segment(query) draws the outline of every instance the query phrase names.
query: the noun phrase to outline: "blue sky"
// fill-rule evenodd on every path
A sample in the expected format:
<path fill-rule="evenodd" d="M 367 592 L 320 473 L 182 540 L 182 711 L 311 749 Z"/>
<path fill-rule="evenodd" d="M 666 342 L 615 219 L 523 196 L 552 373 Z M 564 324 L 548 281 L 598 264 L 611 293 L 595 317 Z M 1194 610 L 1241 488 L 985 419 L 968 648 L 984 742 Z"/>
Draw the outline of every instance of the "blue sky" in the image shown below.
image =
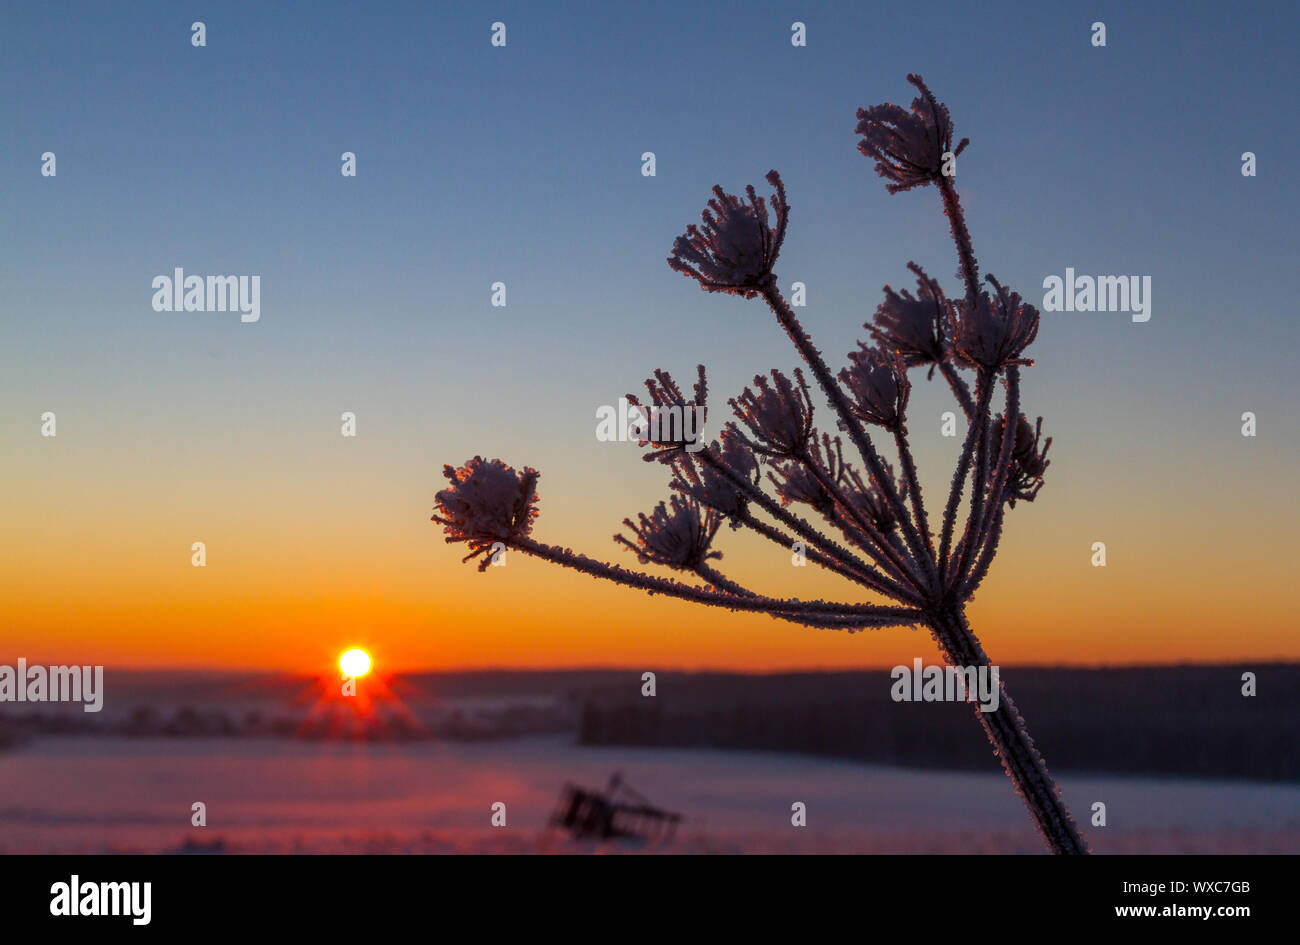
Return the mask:
<path fill-rule="evenodd" d="M 1044 273 L 1151 273 L 1156 317 L 1140 329 L 1114 318 L 1065 318 L 1038 345 L 1040 359 L 1072 352 L 1062 371 L 1122 345 L 1144 362 L 1167 352 L 1162 387 L 1220 358 L 1281 357 L 1297 331 L 1275 317 L 1285 307 L 1280 277 L 1295 254 L 1292 107 L 1294 9 L 1251 4 L 1234 12 L 1192 4 L 1097 7 L 941 4 L 922 22 L 910 6 L 871 10 L 857 4 L 753 5 L 503 5 L 489 16 L 468 5 L 244 4 L 204 11 L 170 4 L 13 6 L 4 13 L 4 188 L 6 285 L 22 310 L 59 307 L 58 345 L 124 343 L 184 361 L 174 342 L 224 338 L 240 327 L 220 319 L 158 320 L 139 304 L 141 280 L 182 263 L 192 271 L 262 272 L 266 310 L 258 350 L 291 373 L 293 353 L 381 360 L 398 380 L 425 386 L 430 365 L 448 346 L 523 368 L 530 363 L 604 386 L 657 365 L 686 368 L 674 338 L 690 332 L 706 362 L 726 367 L 737 307 L 695 295 L 662 264 L 672 237 L 696 216 L 715 181 L 736 190 L 775 166 L 785 174 L 795 212 L 782 275 L 810 284 L 810 317 L 829 350 L 847 349 L 886 281 L 902 281 L 910 257 L 946 279 L 954 268 L 933 192 L 886 196 L 852 136 L 856 106 L 911 98 L 903 74 L 920 70 L 972 140 L 959 171 L 977 248 L 987 268 L 1033 297 Z M 539 371 L 493 371 L 476 356 L 438 365 L 459 383 L 533 384 Z M 6 330 L 19 348 L 50 343 L 50 318 L 20 318 Z M 734 354 L 738 366 L 777 357 L 784 339 L 771 334 Z M 500 278 L 511 290 L 506 311 L 487 308 L 487 286 Z M 57 184 L 34 173 L 43 150 L 59 154 Z M 1259 154 L 1260 176 L 1247 181 L 1237 171 L 1243 149 Z M 208 48 L 189 46 L 189 21 L 207 18 Z M 629 325 L 645 326 L 636 357 L 607 357 L 627 348 Z M 508 47 L 487 45 L 491 20 L 507 22 Z M 808 23 L 809 47 L 790 47 L 789 22 Z M 1108 22 L 1108 47 L 1088 45 L 1092 19 Z M 338 154 L 358 153 L 359 177 L 340 177 Z M 640 177 L 639 155 L 654 150 L 659 176 Z M 122 313 L 99 332 L 109 306 Z"/>

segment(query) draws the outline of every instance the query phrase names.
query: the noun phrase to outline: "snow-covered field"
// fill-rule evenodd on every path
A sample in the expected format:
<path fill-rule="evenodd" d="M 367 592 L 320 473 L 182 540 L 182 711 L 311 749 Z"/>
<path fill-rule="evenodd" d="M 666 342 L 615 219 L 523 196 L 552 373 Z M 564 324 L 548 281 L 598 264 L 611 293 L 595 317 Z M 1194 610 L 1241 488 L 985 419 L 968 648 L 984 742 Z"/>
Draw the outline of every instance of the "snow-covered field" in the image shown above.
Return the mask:
<path fill-rule="evenodd" d="M 667 852 L 1043 852 L 1024 808 L 1000 775 L 917 771 L 779 754 L 685 750 L 581 748 L 559 735 L 480 744 L 349 744 L 263 739 L 205 739 L 43 738 L 0 756 L 0 852 L 176 851 L 186 847 L 241 852 L 636 852 L 636 846 L 577 844 L 545 827 L 564 781 L 600 788 L 616 769 L 653 802 L 687 816 L 675 843 L 652 849 Z M 1093 802 L 1105 802 L 1108 826 L 1083 828 L 1096 852 L 1300 852 L 1300 786 L 1066 775 L 1058 776 L 1072 811 L 1086 825 Z M 798 800 L 807 805 L 807 827 L 791 826 L 791 805 Z M 207 827 L 191 827 L 191 804 L 207 804 Z M 508 826 L 490 827 L 491 806 L 506 803 Z"/>

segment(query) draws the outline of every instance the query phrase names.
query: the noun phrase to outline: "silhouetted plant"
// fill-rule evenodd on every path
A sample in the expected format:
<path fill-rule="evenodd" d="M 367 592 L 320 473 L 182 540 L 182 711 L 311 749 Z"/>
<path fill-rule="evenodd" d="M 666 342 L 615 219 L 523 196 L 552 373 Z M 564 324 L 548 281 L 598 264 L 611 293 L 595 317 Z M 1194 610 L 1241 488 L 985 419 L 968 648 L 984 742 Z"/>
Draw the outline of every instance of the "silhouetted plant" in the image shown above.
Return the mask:
<path fill-rule="evenodd" d="M 1032 429 L 1020 408 L 1020 367 L 1033 363 L 1022 355 L 1037 333 L 1039 312 L 991 276 L 984 290 L 950 169 L 967 140 L 952 148 L 952 119 L 918 75 L 907 76 L 920 92 L 909 111 L 892 104 L 858 110 L 860 146 L 894 193 L 934 184 L 940 193 L 958 254 L 965 297 L 953 301 L 916 263 L 907 264 L 917 280 L 916 293 L 889 288 L 868 329 L 875 345 L 860 344 L 836 376 L 780 292 L 774 272 L 791 213 L 782 179 L 774 170 L 765 175 L 775 194 L 761 198 L 750 185 L 743 200 L 716 188 L 701 221 L 675 240 L 668 264 L 707 290 L 764 299 L 793 342 L 834 412 L 837 429 L 858 452 L 864 469 L 844 460 L 842 436 L 818 432 L 813 421 L 813 399 L 802 369 L 791 378 L 775 370 L 729 402 L 735 416 L 709 445 L 687 441 L 682 424 L 666 439 L 645 442 L 646 456 L 672 467 L 672 498 L 627 526 L 632 535 L 615 537 L 639 558 L 697 576 L 702 586 L 633 571 L 532 539 L 538 473 L 475 457 L 460 469 L 445 467 L 448 487 L 437 493 L 435 521 L 445 526 L 448 542 L 468 542 L 471 559 L 499 544 L 606 580 L 713 606 L 761 613 L 804 625 L 845 629 L 925 624 L 950 664 L 965 667 L 991 666 L 964 613 L 996 554 L 1007 506 L 1033 499 L 1041 487 L 1050 437 L 1040 445 L 1041 417 Z M 767 598 L 718 572 L 710 543 L 723 520 L 789 549 L 801 547 L 811 561 L 899 605 Z M 911 367 L 940 372 L 969 422 L 937 533 L 932 530 L 910 448 L 906 421 Z M 997 709 L 975 712 L 1003 765 L 1053 852 L 1087 853 L 1087 847 L 1001 681 Z M 628 399 L 646 411 L 706 408 L 707 386 L 701 365 L 691 401 L 664 370 L 646 382 L 650 402 Z M 874 426 L 892 441 L 901 475 L 882 457 L 867 431 Z M 840 533 L 845 545 L 790 509 L 803 504 Z M 996 387 L 1006 390 L 1001 414 L 991 412 Z M 957 523 L 969 479 L 971 492 L 962 526 Z M 777 498 L 761 490 L 763 465 Z M 973 372 L 973 394 L 962 372 Z"/>

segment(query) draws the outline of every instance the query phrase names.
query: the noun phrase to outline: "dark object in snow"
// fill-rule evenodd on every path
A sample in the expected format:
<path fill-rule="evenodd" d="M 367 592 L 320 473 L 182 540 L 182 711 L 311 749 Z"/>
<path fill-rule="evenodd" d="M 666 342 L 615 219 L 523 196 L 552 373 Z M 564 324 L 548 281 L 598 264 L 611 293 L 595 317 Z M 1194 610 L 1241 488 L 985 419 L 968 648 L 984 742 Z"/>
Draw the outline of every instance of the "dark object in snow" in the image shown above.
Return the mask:
<path fill-rule="evenodd" d="M 683 816 L 656 807 L 623 781 L 619 772 L 611 776 L 605 793 L 568 783 L 563 789 L 559 803 L 550 820 L 550 826 L 567 829 L 576 839 L 630 839 L 645 842 L 671 841 Z"/>
<path fill-rule="evenodd" d="M 191 837 L 185 839 L 180 846 L 166 851 L 175 855 L 216 855 L 230 852 L 224 839 L 219 837 L 208 841 L 199 840 Z"/>

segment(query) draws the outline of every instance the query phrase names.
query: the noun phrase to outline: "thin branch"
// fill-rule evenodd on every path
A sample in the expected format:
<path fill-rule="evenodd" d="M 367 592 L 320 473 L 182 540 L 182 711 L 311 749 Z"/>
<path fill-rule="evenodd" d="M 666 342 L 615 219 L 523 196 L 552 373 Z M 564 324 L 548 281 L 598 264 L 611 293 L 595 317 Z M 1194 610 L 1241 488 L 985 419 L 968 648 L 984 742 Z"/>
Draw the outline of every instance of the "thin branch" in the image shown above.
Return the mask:
<path fill-rule="evenodd" d="M 856 618 L 837 615 L 816 616 L 785 613 L 772 613 L 772 617 L 806 626 L 825 629 L 846 629 L 851 631 L 860 629 L 881 628 L 891 625 L 872 621 L 864 622 Z M 756 593 L 733 581 L 709 565 L 701 563 L 694 568 L 694 572 L 708 583 L 729 593 L 740 596 L 759 597 Z"/>
<path fill-rule="evenodd" d="M 975 408 L 969 389 L 966 383 L 957 372 L 951 362 L 944 360 L 940 366 L 940 370 L 947 381 L 968 420 L 973 416 Z"/>
<path fill-rule="evenodd" d="M 988 571 L 995 556 L 1001 535 L 1006 507 L 1004 503 L 997 508 L 993 517 L 993 521 L 986 540 L 982 556 L 968 577 L 962 582 L 959 593 L 963 599 L 969 599 L 982 582 Z"/>
<path fill-rule="evenodd" d="M 989 455 L 992 432 L 992 413 L 991 406 L 993 381 L 990 385 L 984 408 L 978 413 L 975 421 L 979 424 L 979 438 L 977 442 L 973 471 L 970 510 L 961 538 L 954 552 L 954 563 L 947 573 L 947 584 L 959 583 L 961 572 L 966 563 L 965 559 L 968 548 L 983 525 L 985 494 L 989 472 Z"/>
<path fill-rule="evenodd" d="M 840 508 L 852 521 L 878 551 L 877 562 L 883 567 L 888 567 L 895 577 L 913 587 L 918 594 L 925 594 L 925 587 L 913 573 L 908 561 L 861 513 L 846 497 L 836 482 L 809 457 L 801 456 L 799 460 L 812 474 Z M 843 531 L 850 540 L 854 540 L 853 534 L 842 523 L 827 513 L 827 520 Z"/>
<path fill-rule="evenodd" d="M 938 186 L 941 193 L 946 214 L 949 220 L 954 242 L 958 251 L 963 277 L 966 287 L 968 303 L 974 304 L 979 295 L 979 284 L 978 267 L 974 256 L 970 234 L 967 228 L 957 192 L 950 178 L 941 175 L 938 179 Z"/>
<path fill-rule="evenodd" d="M 987 413 L 993 379 L 991 375 L 981 374 L 977 383 L 977 415 L 969 425 L 967 434 L 954 476 L 944 515 L 939 556 L 940 573 L 946 578 L 949 565 L 949 553 L 957 511 L 960 503 L 966 477 L 971 465 L 976 436 L 983 426 L 980 419 Z"/>
<path fill-rule="evenodd" d="M 905 482 L 912 504 L 918 530 L 923 538 L 928 556 L 933 559 L 935 555 L 932 536 L 929 529 L 928 520 L 923 500 L 918 476 L 904 427 L 901 425 L 894 430 L 895 441 Z"/>
<path fill-rule="evenodd" d="M 736 520 L 777 544 L 791 550 L 796 543 L 804 544 L 782 532 L 778 529 L 756 518 L 750 512 L 746 511 L 734 516 Z M 803 552 L 806 558 L 815 562 L 824 568 L 856 582 L 865 583 L 859 575 L 834 559 L 805 545 Z"/>
<path fill-rule="evenodd" d="M 922 611 L 912 608 L 895 608 L 845 604 L 820 600 L 806 601 L 730 595 L 688 585 L 678 581 L 653 576 L 596 560 L 570 550 L 541 543 L 525 536 L 517 536 L 506 542 L 507 546 L 583 573 L 655 594 L 663 594 L 681 599 L 739 611 L 785 614 L 830 614 L 860 618 L 864 623 L 876 619 L 888 619 L 893 622 L 911 623 L 921 619 Z"/>
<path fill-rule="evenodd" d="M 830 538 L 822 535 L 801 519 L 786 510 L 742 476 L 738 476 L 725 464 L 712 455 L 712 447 L 697 454 L 743 494 L 810 544 L 856 573 L 858 582 L 889 597 L 910 603 L 920 603 L 920 599 L 908 588 L 878 571 Z"/>
<path fill-rule="evenodd" d="M 925 578 L 936 592 L 940 588 L 934 562 L 925 556 L 923 547 L 891 479 L 886 473 L 879 457 L 852 411 L 844 393 L 830 372 L 821 355 L 772 280 L 763 288 L 763 296 L 819 382 L 847 433 L 856 446 L 873 478 L 879 482 L 886 499 L 898 519 L 913 553 L 922 564 Z"/>
<path fill-rule="evenodd" d="M 965 553 L 963 563 L 953 584 L 960 584 L 962 595 L 967 595 L 977 587 L 987 572 L 995 555 L 1005 512 L 1006 494 L 1010 479 L 1010 470 L 1020 416 L 1019 411 L 1019 367 L 1011 364 L 1007 371 L 1007 392 L 1002 439 L 996 470 L 990 489 L 985 515 L 971 552 Z M 972 572 L 964 578 L 959 576 L 968 568 Z M 976 567 L 976 553 L 983 556 Z"/>
<path fill-rule="evenodd" d="M 967 534 L 958 550 L 958 566 L 949 576 L 949 587 L 961 585 L 990 533 L 994 518 L 1001 514 L 1008 482 L 1019 420 L 1019 367 L 1011 364 L 1007 370 L 1007 393 L 1003 416 L 1003 429 L 998 455 L 989 487 L 986 504 L 982 509 L 972 512 L 972 523 L 976 526 L 973 531 L 968 523 Z"/>

